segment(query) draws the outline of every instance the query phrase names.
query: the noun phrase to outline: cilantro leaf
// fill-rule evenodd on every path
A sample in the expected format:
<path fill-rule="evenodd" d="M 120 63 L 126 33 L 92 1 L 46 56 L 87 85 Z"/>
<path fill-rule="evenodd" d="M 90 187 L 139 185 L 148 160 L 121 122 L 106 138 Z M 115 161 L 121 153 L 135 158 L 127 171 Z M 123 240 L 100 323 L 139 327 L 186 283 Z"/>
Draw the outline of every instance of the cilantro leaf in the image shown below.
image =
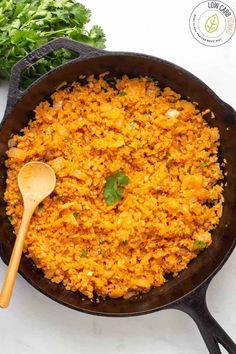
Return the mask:
<path fill-rule="evenodd" d="M 8 215 L 8 219 L 11 224 L 13 220 L 13 215 Z"/>
<path fill-rule="evenodd" d="M 138 123 L 134 121 L 130 123 L 130 128 L 132 129 L 136 129 L 138 127 Z"/>
<path fill-rule="evenodd" d="M 83 258 L 87 257 L 88 253 L 86 250 L 82 250 L 81 254 L 80 255 L 81 258 Z"/>
<path fill-rule="evenodd" d="M 124 187 L 128 185 L 129 183 L 129 179 L 122 171 L 118 171 L 116 174 L 107 178 L 106 181 L 103 193 L 103 195 L 108 205 L 113 205 L 118 201 L 120 201 L 123 197 L 123 195 Z"/>
<path fill-rule="evenodd" d="M 74 214 L 73 215 L 76 220 L 77 218 L 79 214 L 80 213 L 76 211 L 72 213 Z"/>
<path fill-rule="evenodd" d="M 120 91 L 119 96 L 126 96 L 128 94 L 124 91 Z"/>
<path fill-rule="evenodd" d="M 147 77 L 147 81 L 150 82 L 154 83 L 157 87 L 159 85 L 159 81 L 154 78 L 155 77 L 149 76 L 151 77 Z"/>
<path fill-rule="evenodd" d="M 119 171 L 120 172 L 117 172 L 115 176 L 116 176 L 118 184 L 125 186 L 129 184 L 129 179 L 123 172 Z"/>
<path fill-rule="evenodd" d="M 203 249 L 207 247 L 207 244 L 203 241 L 199 240 L 195 240 L 194 242 L 194 246 L 195 248 L 199 248 Z"/>

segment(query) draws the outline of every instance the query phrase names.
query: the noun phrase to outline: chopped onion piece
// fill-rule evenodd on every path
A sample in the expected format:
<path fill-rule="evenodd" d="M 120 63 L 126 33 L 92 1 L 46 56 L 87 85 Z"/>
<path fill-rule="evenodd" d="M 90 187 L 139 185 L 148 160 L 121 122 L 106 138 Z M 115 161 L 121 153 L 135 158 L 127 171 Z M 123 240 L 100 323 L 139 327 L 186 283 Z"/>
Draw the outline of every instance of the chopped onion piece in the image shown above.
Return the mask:
<path fill-rule="evenodd" d="M 60 157 L 56 158 L 50 162 L 51 164 L 51 166 L 54 170 L 56 172 L 60 171 L 64 166 L 64 163 L 65 161 L 63 157 Z"/>
<path fill-rule="evenodd" d="M 14 147 L 18 144 L 17 143 L 14 139 L 9 139 L 8 142 L 8 146 L 9 148 Z"/>
<path fill-rule="evenodd" d="M 22 149 L 13 147 L 11 147 L 8 151 L 8 157 L 13 158 L 15 158 L 21 160 L 25 160 L 25 159 L 27 155 L 26 151 Z"/>
<path fill-rule="evenodd" d="M 180 112 L 174 109 L 169 109 L 166 113 L 165 115 L 171 118 L 176 118 L 180 113 Z"/>

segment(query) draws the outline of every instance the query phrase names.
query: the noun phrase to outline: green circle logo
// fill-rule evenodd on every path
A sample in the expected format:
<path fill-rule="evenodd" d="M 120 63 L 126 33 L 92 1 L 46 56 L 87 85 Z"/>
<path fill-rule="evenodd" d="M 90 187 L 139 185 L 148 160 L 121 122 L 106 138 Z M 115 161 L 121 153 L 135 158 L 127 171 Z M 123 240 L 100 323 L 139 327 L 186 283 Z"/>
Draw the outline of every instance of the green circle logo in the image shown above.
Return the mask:
<path fill-rule="evenodd" d="M 194 8 L 193 12 L 191 13 L 190 20 L 189 24 L 191 32 L 194 38 L 200 43 L 204 45 L 212 47 L 222 45 L 230 40 L 233 35 L 235 31 L 236 23 L 235 15 L 232 9 L 226 4 L 220 1 L 204 1 Z"/>

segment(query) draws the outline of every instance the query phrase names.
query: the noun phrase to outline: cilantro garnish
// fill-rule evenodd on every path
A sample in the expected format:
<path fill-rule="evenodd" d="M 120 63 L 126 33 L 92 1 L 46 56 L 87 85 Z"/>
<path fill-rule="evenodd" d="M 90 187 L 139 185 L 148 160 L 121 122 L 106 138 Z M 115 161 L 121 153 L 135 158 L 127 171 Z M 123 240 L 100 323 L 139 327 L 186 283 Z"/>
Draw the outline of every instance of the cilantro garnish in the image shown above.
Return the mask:
<path fill-rule="evenodd" d="M 8 218 L 9 222 L 11 223 L 13 220 L 13 215 L 9 215 Z"/>
<path fill-rule="evenodd" d="M 116 203 L 118 201 L 122 199 L 123 195 L 124 187 L 128 185 L 129 183 L 129 179 L 122 171 L 118 171 L 115 175 L 111 176 L 106 179 L 105 187 L 104 188 L 103 195 L 108 205 L 112 205 Z"/>
<path fill-rule="evenodd" d="M 121 91 L 119 94 L 119 96 L 126 96 L 128 94 L 124 91 Z"/>
<path fill-rule="evenodd" d="M 203 241 L 199 240 L 195 240 L 194 242 L 194 246 L 195 248 L 199 248 L 203 249 L 207 247 L 207 244 Z"/>
<path fill-rule="evenodd" d="M 138 127 L 138 123 L 134 121 L 130 123 L 130 128 L 132 129 L 136 129 Z"/>
<path fill-rule="evenodd" d="M 74 214 L 73 215 L 76 220 L 77 218 L 79 214 L 80 213 L 76 211 L 72 213 Z"/>
<path fill-rule="evenodd" d="M 150 82 L 154 83 L 157 87 L 159 84 L 158 79 L 157 81 L 154 77 L 150 76 L 151 77 L 147 77 L 147 81 Z"/>
<path fill-rule="evenodd" d="M 82 250 L 80 257 L 83 258 L 87 257 L 88 252 L 86 250 Z"/>

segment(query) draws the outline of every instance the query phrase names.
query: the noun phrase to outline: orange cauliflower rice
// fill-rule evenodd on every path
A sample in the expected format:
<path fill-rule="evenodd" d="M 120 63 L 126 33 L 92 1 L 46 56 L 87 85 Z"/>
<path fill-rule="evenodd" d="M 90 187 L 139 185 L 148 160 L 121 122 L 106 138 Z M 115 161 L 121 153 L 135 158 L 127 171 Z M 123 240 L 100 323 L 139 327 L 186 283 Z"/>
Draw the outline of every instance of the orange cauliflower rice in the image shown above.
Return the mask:
<path fill-rule="evenodd" d="M 212 243 L 211 230 L 215 228 L 221 215 L 223 198 L 222 172 L 218 160 L 219 132 L 217 128 L 210 128 L 203 116 L 210 110 L 200 113 L 196 103 L 189 102 L 168 87 L 161 90 L 156 81 L 149 77 L 130 78 L 126 76 L 116 80 L 114 85 L 110 85 L 105 73 L 96 78 L 90 75 L 85 83 L 74 82 L 70 87 L 58 88 L 49 101 L 42 102 L 35 108 L 35 118 L 17 135 L 11 136 L 6 164 L 8 171 L 5 199 L 7 203 L 7 213 L 16 233 L 19 227 L 23 211 L 22 199 L 17 184 L 17 174 L 25 163 L 33 160 L 46 162 L 54 169 L 57 179 L 56 187 L 53 193 L 38 206 L 32 220 L 26 237 L 24 251 L 44 273 L 45 277 L 55 283 L 63 283 L 67 290 L 79 291 L 91 298 L 97 293 L 103 297 L 129 297 L 140 292 L 146 292 L 165 283 L 170 274 L 174 276 L 187 267 L 191 260 Z M 116 176 L 118 171 L 129 181 L 120 188 L 119 198 L 108 204 L 104 191 L 108 178 Z"/>

